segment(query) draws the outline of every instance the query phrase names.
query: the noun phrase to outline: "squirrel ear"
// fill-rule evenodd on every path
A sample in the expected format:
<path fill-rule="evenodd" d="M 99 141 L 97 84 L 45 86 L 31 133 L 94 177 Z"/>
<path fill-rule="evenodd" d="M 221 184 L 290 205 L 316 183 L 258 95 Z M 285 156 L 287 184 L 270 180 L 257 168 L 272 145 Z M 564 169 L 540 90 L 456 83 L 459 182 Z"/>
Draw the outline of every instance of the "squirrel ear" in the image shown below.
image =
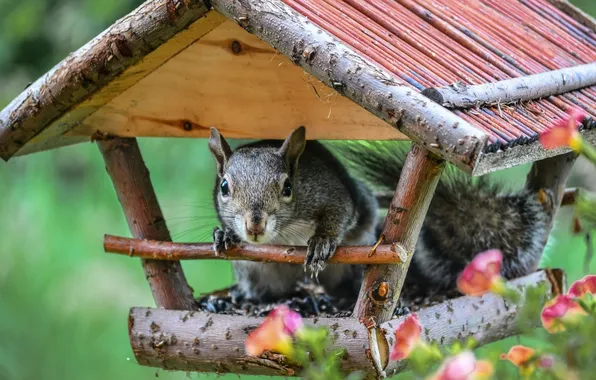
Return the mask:
<path fill-rule="evenodd" d="M 298 160 L 305 148 L 306 141 L 305 134 L 305 126 L 300 126 L 293 131 L 286 139 L 281 147 L 278 152 L 283 157 L 290 168 L 293 174 L 297 168 Z"/>
<path fill-rule="evenodd" d="M 208 144 L 209 148 L 217 163 L 217 169 L 219 177 L 223 176 L 224 168 L 226 163 L 229 159 L 232 154 L 231 148 L 229 146 L 227 142 L 217 129 L 211 126 L 210 133 L 211 131 L 210 139 Z"/>

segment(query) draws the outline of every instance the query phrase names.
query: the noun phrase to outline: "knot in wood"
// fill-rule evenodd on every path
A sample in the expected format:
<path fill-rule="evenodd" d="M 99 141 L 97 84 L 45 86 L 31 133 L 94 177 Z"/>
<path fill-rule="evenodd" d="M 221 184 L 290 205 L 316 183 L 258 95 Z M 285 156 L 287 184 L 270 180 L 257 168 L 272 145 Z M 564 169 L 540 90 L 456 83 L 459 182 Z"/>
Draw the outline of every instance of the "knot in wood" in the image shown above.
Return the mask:
<path fill-rule="evenodd" d="M 389 283 L 385 281 L 381 281 L 383 282 L 376 283 L 372 288 L 369 293 L 369 297 L 374 304 L 379 305 L 384 305 L 391 299 L 391 295 L 392 291 Z"/>
<path fill-rule="evenodd" d="M 170 21 L 175 22 L 179 19 L 180 16 L 184 11 L 187 8 L 185 2 L 182 0 L 167 0 L 166 5 L 167 12 L 169 17 Z"/>
<path fill-rule="evenodd" d="M 231 44 L 231 50 L 233 53 L 234 54 L 238 55 L 242 53 L 242 46 L 240 42 L 236 40 L 233 40 Z"/>
<path fill-rule="evenodd" d="M 382 282 L 379 286 L 378 291 L 379 292 L 377 292 L 380 297 L 386 298 L 387 295 L 389 290 L 388 289 L 388 283 L 386 282 Z"/>

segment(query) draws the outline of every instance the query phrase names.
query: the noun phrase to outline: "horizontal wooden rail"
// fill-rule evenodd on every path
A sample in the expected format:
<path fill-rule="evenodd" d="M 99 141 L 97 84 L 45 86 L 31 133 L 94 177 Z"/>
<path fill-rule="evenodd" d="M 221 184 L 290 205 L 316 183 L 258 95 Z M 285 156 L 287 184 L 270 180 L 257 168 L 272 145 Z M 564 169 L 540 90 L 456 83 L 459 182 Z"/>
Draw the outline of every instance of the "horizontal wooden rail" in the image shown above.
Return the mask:
<path fill-rule="evenodd" d="M 106 235 L 104 235 L 104 248 L 105 252 L 121 254 L 145 259 L 162 260 L 202 260 L 206 259 L 233 260 L 241 260 L 299 264 L 304 262 L 306 254 L 306 247 L 277 246 L 267 245 L 245 245 L 226 251 L 224 255 L 215 256 L 212 243 L 177 243 L 162 241 L 135 239 Z M 340 246 L 329 262 L 337 264 L 393 264 L 400 263 L 406 260 L 407 255 L 403 247 L 398 244 L 387 244 L 374 247 L 368 246 Z"/>
<path fill-rule="evenodd" d="M 477 85 L 463 85 L 459 86 L 453 85 L 442 87 L 427 88 L 421 93 L 441 105 L 450 108 L 465 108 L 514 102 L 532 100 L 565 93 L 576 90 L 596 84 L 596 62 L 573 67 L 489 83 Z"/>
<path fill-rule="evenodd" d="M 282 355 L 266 354 L 260 357 L 247 356 L 243 348 L 248 333 L 261 323 L 264 319 L 201 312 L 168 310 L 148 308 L 132 308 L 129 315 L 129 336 L 133 352 L 139 364 L 173 370 L 260 375 L 295 376 L 300 375 L 300 370 L 287 362 Z M 518 324 L 514 323 L 518 311 L 515 306 L 505 303 L 502 298 L 493 294 L 487 294 L 481 297 L 460 297 L 416 311 L 423 328 L 423 340 L 447 344 L 473 336 L 480 346 L 518 333 Z M 341 362 L 342 369 L 346 371 L 362 370 L 370 374 L 375 373 L 367 356 L 369 344 L 367 329 L 355 318 L 323 318 L 305 319 L 306 325 L 327 326 L 334 337 L 336 346 L 348 350 Z M 547 284 L 546 294 L 551 295 L 564 291 L 564 275 L 560 270 L 537 272 L 511 282 L 521 290 L 540 283 Z M 399 318 L 380 324 L 380 347 L 388 351 L 394 340 L 394 331 L 399 323 Z M 405 361 L 391 361 L 380 371 L 389 376 L 402 370 L 406 365 Z"/>

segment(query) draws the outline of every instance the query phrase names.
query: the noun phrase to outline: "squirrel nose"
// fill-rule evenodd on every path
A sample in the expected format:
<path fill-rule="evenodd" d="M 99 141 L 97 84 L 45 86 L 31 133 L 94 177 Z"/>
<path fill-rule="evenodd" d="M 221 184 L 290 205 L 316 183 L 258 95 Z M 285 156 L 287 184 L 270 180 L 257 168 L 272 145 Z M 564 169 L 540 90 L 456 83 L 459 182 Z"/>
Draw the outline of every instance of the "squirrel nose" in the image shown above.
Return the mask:
<path fill-rule="evenodd" d="M 251 235 L 259 235 L 263 234 L 264 231 L 266 226 L 266 223 L 261 223 L 260 219 L 258 223 L 254 223 L 254 221 L 247 221 L 246 224 L 246 229 L 248 234 Z"/>

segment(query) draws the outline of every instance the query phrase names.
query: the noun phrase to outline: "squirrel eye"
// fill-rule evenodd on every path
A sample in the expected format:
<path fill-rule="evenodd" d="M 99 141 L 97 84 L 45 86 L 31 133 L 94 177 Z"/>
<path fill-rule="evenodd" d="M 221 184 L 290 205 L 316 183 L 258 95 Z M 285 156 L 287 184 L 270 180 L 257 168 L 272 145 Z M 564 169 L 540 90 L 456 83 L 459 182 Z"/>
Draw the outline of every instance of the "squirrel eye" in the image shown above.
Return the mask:
<path fill-rule="evenodd" d="M 290 181 L 287 179 L 286 179 L 283 185 L 282 194 L 283 197 L 290 197 L 292 194 L 292 187 Z"/>
<path fill-rule="evenodd" d="M 229 185 L 227 180 L 224 179 L 221 183 L 220 186 L 222 196 L 226 197 L 230 195 Z"/>

